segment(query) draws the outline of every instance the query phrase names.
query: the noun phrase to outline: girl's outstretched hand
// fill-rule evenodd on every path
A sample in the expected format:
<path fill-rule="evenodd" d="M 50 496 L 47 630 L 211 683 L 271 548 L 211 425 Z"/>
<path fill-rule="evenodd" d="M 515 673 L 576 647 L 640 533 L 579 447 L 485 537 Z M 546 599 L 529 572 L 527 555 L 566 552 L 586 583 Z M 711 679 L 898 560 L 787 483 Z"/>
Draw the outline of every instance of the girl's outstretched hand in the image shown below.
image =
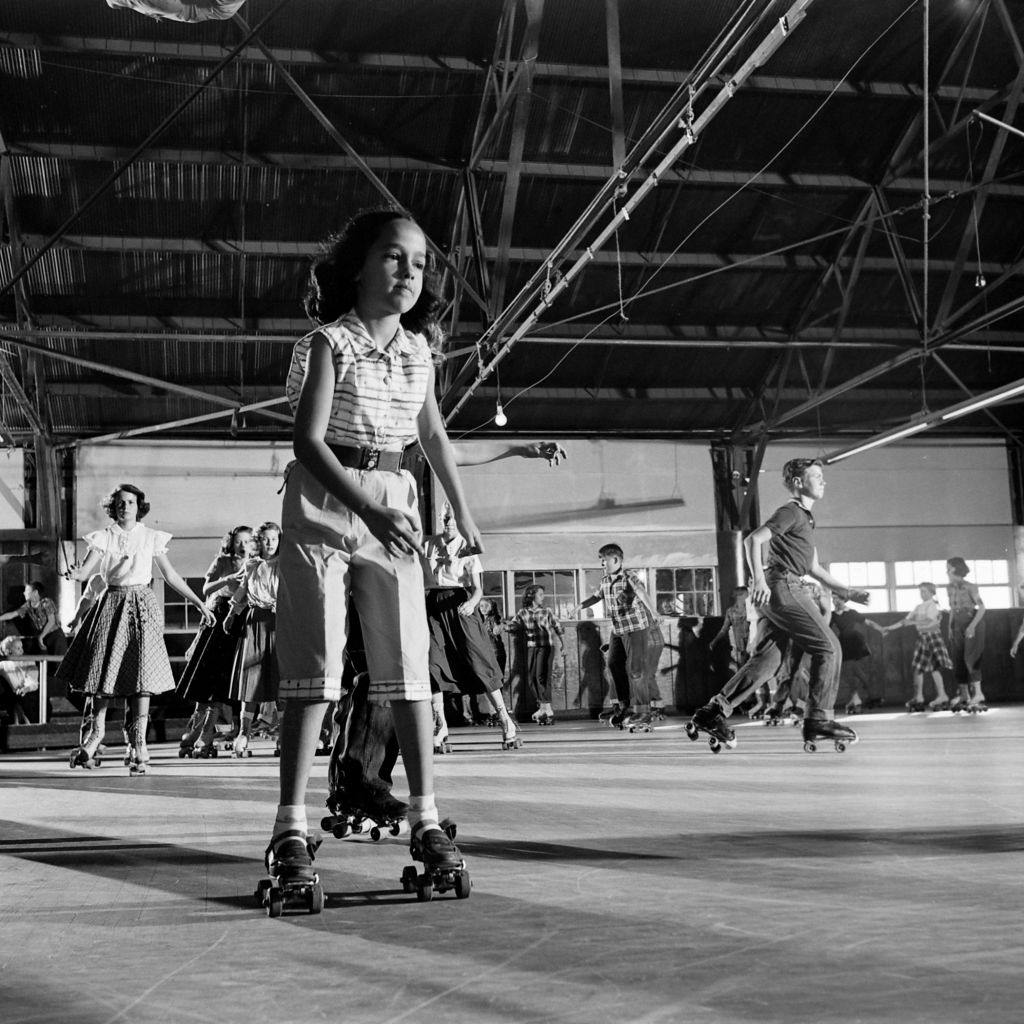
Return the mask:
<path fill-rule="evenodd" d="M 460 555 L 464 557 L 475 554 L 483 553 L 484 548 L 482 536 L 472 517 L 468 512 L 464 512 L 461 516 L 457 515 L 456 520 L 457 529 L 464 542 Z"/>
<path fill-rule="evenodd" d="M 422 553 L 421 535 L 418 521 L 412 516 L 400 510 L 379 506 L 363 513 L 362 517 L 373 536 L 379 540 L 387 552 L 393 556 L 405 556 Z"/>

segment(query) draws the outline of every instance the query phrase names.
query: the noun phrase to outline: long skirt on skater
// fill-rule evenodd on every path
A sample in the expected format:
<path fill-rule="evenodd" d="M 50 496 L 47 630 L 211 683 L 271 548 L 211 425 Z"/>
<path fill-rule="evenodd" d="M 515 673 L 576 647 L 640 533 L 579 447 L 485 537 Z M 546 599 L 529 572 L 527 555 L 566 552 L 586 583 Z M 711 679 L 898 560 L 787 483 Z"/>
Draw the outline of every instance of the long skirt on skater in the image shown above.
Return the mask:
<path fill-rule="evenodd" d="M 458 609 L 468 598 L 468 592 L 463 588 L 432 588 L 425 593 L 430 633 L 430 672 L 432 685 L 444 691 L 473 695 L 500 690 L 502 683 L 502 675 L 482 617 L 477 611 L 468 616 L 461 615 Z"/>
<path fill-rule="evenodd" d="M 277 700 L 279 678 L 276 651 L 276 615 L 273 610 L 256 607 L 248 609 L 244 632 L 236 650 L 228 695 L 229 699 L 250 704 Z"/>
<path fill-rule="evenodd" d="M 163 633 L 163 615 L 159 604 L 149 585 L 118 586 L 110 585 L 88 614 L 60 664 L 55 678 L 72 690 L 102 697 L 128 697 L 144 694 L 159 694 L 175 689 Z"/>
<path fill-rule="evenodd" d="M 232 635 L 225 635 L 222 624 L 230 609 L 230 601 L 226 598 L 220 598 L 212 609 L 215 619 L 214 625 L 201 627 L 187 653 L 187 661 L 177 685 L 177 692 L 185 700 L 203 703 L 226 702 L 229 698 L 235 655 L 240 642 L 240 634 L 237 626 Z"/>

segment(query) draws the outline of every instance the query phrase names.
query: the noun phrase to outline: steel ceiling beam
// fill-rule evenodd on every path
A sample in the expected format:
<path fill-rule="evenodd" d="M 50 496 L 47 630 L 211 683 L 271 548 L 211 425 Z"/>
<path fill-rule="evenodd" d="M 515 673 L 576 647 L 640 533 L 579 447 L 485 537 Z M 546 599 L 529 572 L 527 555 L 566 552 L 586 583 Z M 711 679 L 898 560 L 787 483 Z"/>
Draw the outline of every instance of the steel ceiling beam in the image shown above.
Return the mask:
<path fill-rule="evenodd" d="M 173 61 L 211 62 L 223 56 L 224 46 L 179 40 L 121 39 L 0 31 L 0 45 L 42 52 L 70 52 L 117 58 L 155 57 Z M 273 47 L 271 52 L 278 61 L 294 65 L 310 65 L 322 70 L 359 68 L 400 72 L 436 72 L 441 70 L 478 76 L 482 70 L 480 63 L 461 56 L 371 52 L 356 54 L 327 50 Z M 787 75 L 751 75 L 749 87 L 758 91 L 857 98 L 870 96 L 903 100 L 914 97 L 914 88 L 904 81 L 851 81 Z M 607 84 L 608 70 L 607 66 L 538 61 L 534 69 L 535 78 L 591 82 L 602 88 Z M 623 82 L 632 85 L 676 87 L 685 83 L 691 72 L 687 70 L 652 68 L 623 68 Z M 263 51 L 251 46 L 242 52 L 242 60 L 265 64 L 269 59 Z M 987 90 L 975 88 L 967 91 L 968 99 L 981 102 L 988 94 Z M 949 87 L 939 89 L 937 95 L 943 99 L 955 99 L 959 90 Z"/>
<path fill-rule="evenodd" d="M 238 401 L 225 398 L 197 389 L 118 367 L 66 353 L 56 351 L 26 340 L 11 331 L 0 331 L 0 340 L 22 350 L 34 352 L 42 357 L 75 365 L 119 378 L 131 381 L 225 407 L 232 411 L 240 405 Z M 263 415 L 290 423 L 292 418 L 266 411 Z"/>
<path fill-rule="evenodd" d="M 0 283 L 0 296 L 7 293 L 42 257 L 67 231 L 123 174 L 142 152 L 150 146 L 195 100 L 218 77 L 220 73 L 273 17 L 288 4 L 291 0 L 279 0 L 276 4 L 239 44 L 222 57 L 199 85 L 194 88 L 146 137 L 132 152 L 126 161 L 105 177 L 96 190 L 67 217 L 48 240 L 6 282 Z"/>
<path fill-rule="evenodd" d="M 822 256 L 797 253 L 681 252 L 593 252 L 590 264 L 596 267 L 634 266 L 639 267 L 662 266 L 667 269 L 720 270 L 751 268 L 760 271 L 822 271 L 834 266 L 890 274 L 902 269 L 921 270 L 924 264 L 920 259 L 897 260 L 880 257 L 864 257 L 858 265 L 855 258 L 842 256 L 832 261 Z M 306 260 L 317 252 L 318 244 L 299 241 L 248 239 L 66 234 L 51 246 L 81 251 L 154 253 L 163 256 L 170 254 L 214 254 L 232 257 L 253 256 L 271 259 Z M 543 264 L 551 250 L 539 247 L 510 247 L 504 251 L 509 263 Z M 1008 264 L 991 260 L 980 265 L 989 274 L 1003 275 L 1008 269 Z M 484 246 L 480 253 L 485 261 L 496 261 L 502 251 L 499 246 Z M 929 268 L 953 270 L 957 265 L 955 260 L 930 259 Z M 28 247 L 43 243 L 47 236 L 23 232 L 22 241 Z"/>
<path fill-rule="evenodd" d="M 785 330 L 723 324 L 623 325 L 614 332 L 596 333 L 598 324 L 578 323 L 573 325 L 579 333 L 551 332 L 528 336 L 522 340 L 525 345 L 557 345 L 694 348 L 725 349 L 733 348 L 772 349 L 793 347 L 851 349 L 906 348 L 915 338 L 914 331 L 898 328 L 847 328 L 841 339 L 834 340 L 832 328 L 826 326 L 805 329 L 799 338 L 790 338 Z M 82 326 L 21 328 L 13 324 L 0 326 L 0 330 L 27 339 L 90 343 L 99 341 L 130 342 L 141 344 L 293 344 L 308 328 L 308 321 L 296 320 L 293 329 L 278 333 L 241 329 L 233 333 L 216 333 L 188 328 L 148 330 L 130 322 L 119 328 Z M 944 347 L 950 351 L 1024 355 L 1019 331 L 991 331 L 977 337 L 977 341 L 952 343 Z M 132 319 L 109 317 L 111 321 Z"/>
<path fill-rule="evenodd" d="M 922 352 L 918 349 L 904 352 L 855 376 L 849 380 L 805 401 L 799 405 L 777 416 L 771 423 L 771 429 L 797 418 L 825 403 L 884 375 L 899 367 L 920 359 Z M 1024 294 L 987 313 L 966 324 L 944 331 L 930 340 L 929 351 L 940 349 L 1004 318 L 1024 308 Z"/>
<path fill-rule="evenodd" d="M 37 139 L 12 142 L 8 151 L 14 156 L 27 159 L 39 157 L 82 162 L 115 162 L 126 159 L 132 151 L 127 147 L 99 144 L 73 143 Z M 314 153 L 256 150 L 246 154 L 250 166 L 266 166 L 288 171 L 325 170 L 361 173 L 360 162 L 345 154 Z M 851 175 L 833 173 L 797 172 L 783 174 L 769 171 L 758 176 L 758 184 L 766 189 L 870 192 L 871 183 Z M 152 147 L 142 153 L 136 162 L 242 166 L 242 153 L 222 148 Z M 521 167 L 524 178 L 606 181 L 608 177 L 608 165 L 523 159 Z M 365 155 L 359 159 L 374 171 L 396 173 L 428 173 L 447 176 L 461 174 L 465 169 L 449 164 L 411 157 L 387 155 Z M 687 167 L 684 178 L 665 178 L 658 187 L 672 188 L 693 187 L 734 188 L 749 181 L 749 174 L 725 168 Z M 886 183 L 886 192 L 920 195 L 923 188 L 923 179 L 902 175 Z M 499 175 L 508 174 L 508 161 L 488 156 L 475 160 L 472 166 L 483 172 Z M 1024 186 L 1005 182 L 994 182 L 988 186 L 990 195 L 1014 199 L 1024 197 Z M 963 179 L 933 179 L 931 185 L 936 194 L 956 194 L 964 190 Z M 959 131 L 969 122 L 967 117 L 960 126 Z"/>

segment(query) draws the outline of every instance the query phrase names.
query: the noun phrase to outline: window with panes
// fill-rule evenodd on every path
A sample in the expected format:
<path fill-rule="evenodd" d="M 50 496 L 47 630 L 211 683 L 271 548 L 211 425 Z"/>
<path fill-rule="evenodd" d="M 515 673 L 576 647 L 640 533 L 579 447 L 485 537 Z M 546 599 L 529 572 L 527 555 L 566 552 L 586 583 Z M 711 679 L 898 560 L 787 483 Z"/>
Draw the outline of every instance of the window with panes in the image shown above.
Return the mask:
<path fill-rule="evenodd" d="M 544 604 L 559 618 L 569 618 L 578 602 L 576 591 L 575 573 L 572 569 L 518 570 L 513 573 L 514 597 L 514 608 L 508 613 L 513 616 L 522 606 L 522 597 L 527 587 L 533 585 L 543 587 L 545 593 Z"/>
<path fill-rule="evenodd" d="M 885 612 L 890 610 L 890 598 L 888 586 L 886 562 L 882 561 L 868 561 L 866 562 L 833 562 L 828 567 L 828 572 L 846 586 L 860 590 L 866 590 L 870 596 L 868 604 L 863 605 L 850 602 L 855 609 Z"/>

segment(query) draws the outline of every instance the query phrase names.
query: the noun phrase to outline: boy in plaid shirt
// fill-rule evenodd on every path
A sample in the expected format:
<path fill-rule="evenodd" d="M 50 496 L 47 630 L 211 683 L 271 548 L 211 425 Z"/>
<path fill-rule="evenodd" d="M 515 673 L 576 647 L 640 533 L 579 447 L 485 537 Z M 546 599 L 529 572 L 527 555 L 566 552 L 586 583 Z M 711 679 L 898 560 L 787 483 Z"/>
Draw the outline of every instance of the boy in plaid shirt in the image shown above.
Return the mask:
<path fill-rule="evenodd" d="M 607 544 L 599 549 L 598 555 L 604 572 L 599 589 L 576 608 L 575 613 L 578 617 L 583 609 L 602 601 L 613 624 L 608 651 L 608 666 L 615 684 L 617 699 L 624 709 L 612 717 L 612 723 L 621 729 L 642 719 L 648 723 L 655 714 L 661 715 L 662 703 L 655 676 L 663 642 L 655 604 L 635 571 L 624 569 L 622 548 L 616 544 Z"/>
<path fill-rule="evenodd" d="M 527 682 L 539 708 L 530 717 L 540 725 L 553 725 L 554 717 L 551 702 L 550 668 L 554 636 L 558 637 L 560 645 L 564 636 L 563 628 L 550 609 L 543 605 L 545 589 L 538 585 L 530 585 L 524 592 L 522 609 L 515 616 L 512 625 L 524 639 L 526 647 L 526 670 Z"/>

